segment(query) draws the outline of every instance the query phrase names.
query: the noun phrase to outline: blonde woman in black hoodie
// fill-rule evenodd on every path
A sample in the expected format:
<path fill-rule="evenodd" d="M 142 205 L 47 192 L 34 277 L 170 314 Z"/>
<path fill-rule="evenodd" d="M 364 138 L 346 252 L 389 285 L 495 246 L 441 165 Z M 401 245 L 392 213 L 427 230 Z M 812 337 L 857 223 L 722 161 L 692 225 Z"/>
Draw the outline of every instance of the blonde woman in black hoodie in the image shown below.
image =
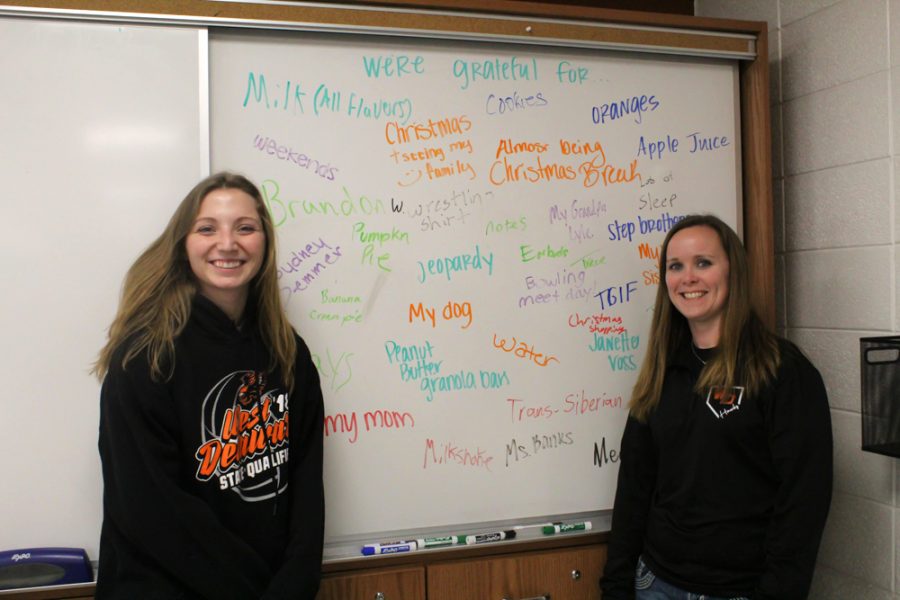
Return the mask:
<path fill-rule="evenodd" d="M 104 480 L 104 500 L 97 599 L 314 599 L 320 580 L 324 518 L 322 471 L 323 408 L 319 379 L 306 346 L 286 320 L 278 290 L 274 228 L 258 188 L 242 176 L 222 172 L 204 179 L 182 200 L 161 236 L 138 258 L 126 276 L 119 308 L 94 370 L 103 379 L 99 444 Z"/>
<path fill-rule="evenodd" d="M 801 600 L 807 597 L 819 543 L 830 504 L 832 480 L 832 439 L 826 391 L 819 373 L 794 345 L 769 333 L 750 305 L 747 260 L 741 241 L 725 223 L 712 215 L 693 215 L 678 222 L 668 233 L 660 252 L 660 280 L 647 352 L 633 394 L 623 439 L 608 558 L 601 584 L 604 600 L 728 599 Z"/>

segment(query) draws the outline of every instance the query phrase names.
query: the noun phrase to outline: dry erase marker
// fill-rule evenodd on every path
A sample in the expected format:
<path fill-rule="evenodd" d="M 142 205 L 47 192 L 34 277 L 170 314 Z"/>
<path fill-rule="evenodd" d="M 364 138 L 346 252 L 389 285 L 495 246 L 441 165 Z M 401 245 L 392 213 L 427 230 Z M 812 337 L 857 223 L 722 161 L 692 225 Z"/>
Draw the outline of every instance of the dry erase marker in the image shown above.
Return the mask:
<path fill-rule="evenodd" d="M 528 529 L 537 528 L 542 528 L 550 526 L 555 525 L 561 524 L 561 522 L 548 522 L 546 523 L 542 523 L 526 525 L 516 525 L 513 529 L 517 531 Z"/>
<path fill-rule="evenodd" d="M 576 531 L 588 531 L 592 529 L 592 523 L 589 521 L 586 522 L 569 524 L 559 524 L 542 527 L 543 534 L 546 535 Z"/>
<path fill-rule="evenodd" d="M 459 543 L 459 536 L 454 536 L 447 536 L 426 538 L 422 538 L 415 540 L 419 549 L 443 547 L 453 545 Z"/>
<path fill-rule="evenodd" d="M 501 541 L 507 539 L 512 539 L 516 537 L 516 530 L 506 530 L 502 531 L 474 535 L 462 536 L 457 536 L 460 542 L 469 545 Z"/>
<path fill-rule="evenodd" d="M 401 541 L 383 544 L 367 544 L 362 547 L 362 554 L 366 556 L 381 554 L 390 554 L 404 552 L 408 552 L 417 550 L 417 541 Z"/>

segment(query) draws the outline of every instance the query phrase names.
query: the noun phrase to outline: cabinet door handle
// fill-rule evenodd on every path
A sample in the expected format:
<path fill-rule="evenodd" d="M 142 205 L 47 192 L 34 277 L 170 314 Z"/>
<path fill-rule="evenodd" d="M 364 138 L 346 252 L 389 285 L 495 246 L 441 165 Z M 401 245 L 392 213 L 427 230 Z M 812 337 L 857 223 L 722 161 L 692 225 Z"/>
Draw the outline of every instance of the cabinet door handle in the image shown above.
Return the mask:
<path fill-rule="evenodd" d="M 547 595 L 538 596 L 527 598 L 523 598 L 519 600 L 551 600 L 551 597 L 548 593 Z M 510 598 L 506 597 L 505 597 L 501 600 L 511 600 Z"/>
<path fill-rule="evenodd" d="M 380 592 L 376 592 L 375 597 L 374 595 L 374 600 L 385 600 L 385 597 L 384 593 Z"/>
<path fill-rule="evenodd" d="M 571 573 L 571 578 L 576 581 L 580 580 L 582 575 L 580 571 L 578 569 L 574 569 Z"/>

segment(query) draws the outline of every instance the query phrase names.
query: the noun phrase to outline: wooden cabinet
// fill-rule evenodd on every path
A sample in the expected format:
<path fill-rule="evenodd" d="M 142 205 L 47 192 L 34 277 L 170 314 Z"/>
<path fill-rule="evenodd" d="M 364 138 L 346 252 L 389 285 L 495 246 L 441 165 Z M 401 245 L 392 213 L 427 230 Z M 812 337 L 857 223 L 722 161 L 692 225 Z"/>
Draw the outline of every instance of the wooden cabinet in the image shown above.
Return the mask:
<path fill-rule="evenodd" d="M 380 591 L 384 600 L 535 600 L 549 597 L 553 600 L 596 600 L 600 599 L 599 580 L 607 556 L 606 533 L 593 533 L 585 535 L 553 537 L 510 544 L 491 544 L 434 551 L 421 551 L 388 556 L 325 563 L 321 592 L 316 600 L 382 600 L 375 595 Z"/>
<path fill-rule="evenodd" d="M 0 600 L 93 600 L 95 585 L 91 583 L 58 586 L 42 587 L 23 590 L 8 590 L 0 591 Z"/>
<path fill-rule="evenodd" d="M 316 600 L 425 600 L 425 567 L 414 567 L 413 568 L 380 570 L 372 572 L 363 571 L 323 577 L 319 593 Z"/>
<path fill-rule="evenodd" d="M 606 546 L 590 546 L 576 549 L 526 553 L 495 558 L 462 560 L 435 564 L 428 567 L 428 600 L 456 600 L 463 598 L 474 600 L 519 600 L 545 598 L 576 600 L 600 599 L 598 582 L 606 556 Z"/>

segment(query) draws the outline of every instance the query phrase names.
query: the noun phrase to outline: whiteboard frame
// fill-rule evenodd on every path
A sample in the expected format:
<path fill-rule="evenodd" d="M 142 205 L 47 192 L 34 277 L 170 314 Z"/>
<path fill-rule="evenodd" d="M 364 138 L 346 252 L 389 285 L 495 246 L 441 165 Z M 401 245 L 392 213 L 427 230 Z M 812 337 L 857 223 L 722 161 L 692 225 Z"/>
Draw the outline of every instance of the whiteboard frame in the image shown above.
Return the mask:
<path fill-rule="evenodd" d="M 57 18 L 123 22 L 151 25 L 177 25 L 244 28 L 411 37 L 436 37 L 457 41 L 484 41 L 556 46 L 751 60 L 757 57 L 756 35 L 737 32 L 710 31 L 636 24 L 616 24 L 599 21 L 582 21 L 564 18 L 505 16 L 467 11 L 431 10 L 400 8 L 371 8 L 356 5 L 297 2 L 260 1 L 249 3 L 238 0 L 216 0 L 239 7 L 247 6 L 279 8 L 283 10 L 261 18 L 216 16 L 154 12 L 154 2 L 143 2 L 140 8 L 149 12 L 80 9 L 38 6 L 18 6 L 0 9 L 11 16 L 50 16 Z M 68 4 L 61 2 L 40 4 Z"/>

